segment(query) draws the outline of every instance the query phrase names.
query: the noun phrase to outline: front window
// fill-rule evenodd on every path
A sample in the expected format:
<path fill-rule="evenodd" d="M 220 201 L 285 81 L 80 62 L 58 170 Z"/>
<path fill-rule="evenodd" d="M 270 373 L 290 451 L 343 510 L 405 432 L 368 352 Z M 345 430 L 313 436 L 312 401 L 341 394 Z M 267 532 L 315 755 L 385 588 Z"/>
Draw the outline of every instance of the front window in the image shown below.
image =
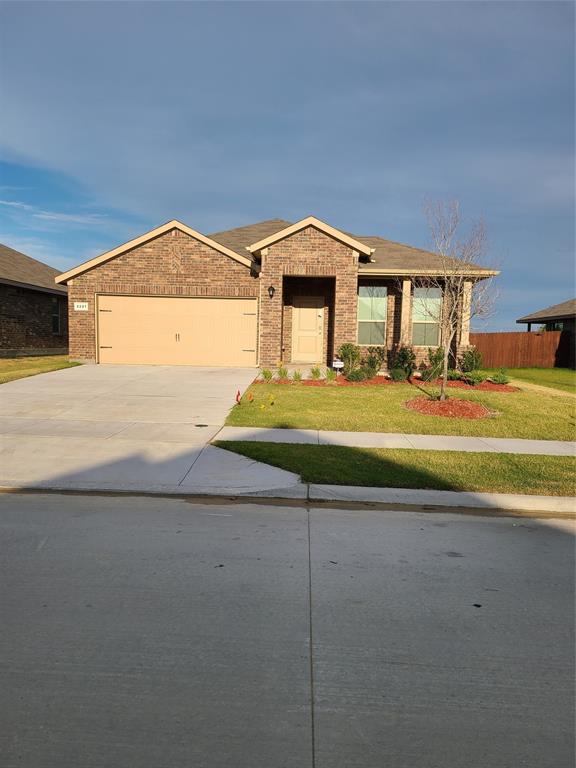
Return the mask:
<path fill-rule="evenodd" d="M 52 297 L 52 333 L 55 335 L 59 335 L 61 331 L 60 308 L 60 300 L 56 297 Z"/>
<path fill-rule="evenodd" d="M 423 346 L 434 347 L 439 345 L 440 335 L 440 325 L 442 305 L 442 293 L 440 288 L 422 287 L 414 289 L 412 309 L 412 343 L 416 346 Z"/>
<path fill-rule="evenodd" d="M 374 286 L 360 285 L 358 291 L 358 344 L 364 346 L 385 346 L 386 342 L 387 296 L 387 288 L 383 286 Z"/>

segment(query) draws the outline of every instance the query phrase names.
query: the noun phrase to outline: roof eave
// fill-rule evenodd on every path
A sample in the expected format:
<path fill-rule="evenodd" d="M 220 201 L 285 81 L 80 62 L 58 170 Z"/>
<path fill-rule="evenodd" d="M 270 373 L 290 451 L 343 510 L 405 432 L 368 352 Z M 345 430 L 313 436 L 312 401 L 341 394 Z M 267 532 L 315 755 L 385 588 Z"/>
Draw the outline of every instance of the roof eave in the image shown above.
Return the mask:
<path fill-rule="evenodd" d="M 251 267 L 253 263 L 252 259 L 237 253 L 177 220 L 170 220 L 164 224 L 111 250 L 91 259 L 56 277 L 55 281 L 60 284 L 84 273 L 108 261 L 173 229 L 177 229 L 247 267 Z"/>
<path fill-rule="evenodd" d="M 67 294 L 67 289 L 65 286 L 61 287 L 54 286 L 54 288 L 18 281 L 0 277 L 0 283 L 33 291 L 58 295 L 63 296 Z"/>

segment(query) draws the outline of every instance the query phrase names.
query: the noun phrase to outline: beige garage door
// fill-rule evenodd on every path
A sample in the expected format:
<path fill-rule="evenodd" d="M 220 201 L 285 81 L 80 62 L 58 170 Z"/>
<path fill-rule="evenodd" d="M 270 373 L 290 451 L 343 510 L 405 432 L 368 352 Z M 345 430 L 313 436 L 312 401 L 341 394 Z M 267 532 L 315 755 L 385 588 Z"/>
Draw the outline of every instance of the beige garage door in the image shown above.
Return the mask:
<path fill-rule="evenodd" d="M 235 366 L 256 366 L 257 299 L 214 299 L 117 296 L 98 296 L 98 341 L 99 363 L 151 364 Z"/>

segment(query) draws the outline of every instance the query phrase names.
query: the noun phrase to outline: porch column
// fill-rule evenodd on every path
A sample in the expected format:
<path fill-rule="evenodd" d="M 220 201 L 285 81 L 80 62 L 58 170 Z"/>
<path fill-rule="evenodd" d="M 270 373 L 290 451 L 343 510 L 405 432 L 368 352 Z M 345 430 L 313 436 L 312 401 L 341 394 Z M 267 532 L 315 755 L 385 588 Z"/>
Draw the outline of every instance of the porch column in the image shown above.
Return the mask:
<path fill-rule="evenodd" d="M 281 268 L 270 269 L 263 258 L 263 267 L 260 277 L 259 322 L 260 331 L 259 338 L 259 365 L 265 367 L 275 367 L 282 358 L 283 284 L 283 276 Z M 273 297 L 269 296 L 269 288 L 274 288 Z"/>
<path fill-rule="evenodd" d="M 472 295 L 472 281 L 465 281 L 463 285 L 462 304 L 461 329 L 460 338 L 460 346 L 465 347 L 469 346 L 470 342 L 469 338 L 470 330 L 471 297 Z"/>
<path fill-rule="evenodd" d="M 411 297 L 412 283 L 411 279 L 402 280 L 401 293 L 400 320 L 400 344 L 404 346 L 412 344 L 412 334 L 411 311 L 412 299 Z"/>

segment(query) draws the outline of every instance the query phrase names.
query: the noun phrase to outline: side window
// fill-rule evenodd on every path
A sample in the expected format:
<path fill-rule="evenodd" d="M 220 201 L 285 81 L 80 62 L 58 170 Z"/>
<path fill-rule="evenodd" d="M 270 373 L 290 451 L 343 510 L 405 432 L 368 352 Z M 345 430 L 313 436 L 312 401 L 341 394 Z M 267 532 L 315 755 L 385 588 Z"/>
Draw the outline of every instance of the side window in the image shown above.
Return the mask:
<path fill-rule="evenodd" d="M 422 287 L 414 289 L 412 308 L 412 343 L 416 346 L 438 346 L 440 342 L 440 326 L 442 306 L 442 291 L 438 288 L 431 288 Z"/>
<path fill-rule="evenodd" d="M 358 289 L 358 322 L 357 337 L 359 345 L 368 346 L 386 346 L 387 295 L 387 288 L 383 286 L 374 286 L 360 285 Z"/>
<path fill-rule="evenodd" d="M 51 301 L 52 323 L 52 333 L 55 335 L 59 335 L 61 331 L 60 302 L 58 298 L 53 296 Z"/>

